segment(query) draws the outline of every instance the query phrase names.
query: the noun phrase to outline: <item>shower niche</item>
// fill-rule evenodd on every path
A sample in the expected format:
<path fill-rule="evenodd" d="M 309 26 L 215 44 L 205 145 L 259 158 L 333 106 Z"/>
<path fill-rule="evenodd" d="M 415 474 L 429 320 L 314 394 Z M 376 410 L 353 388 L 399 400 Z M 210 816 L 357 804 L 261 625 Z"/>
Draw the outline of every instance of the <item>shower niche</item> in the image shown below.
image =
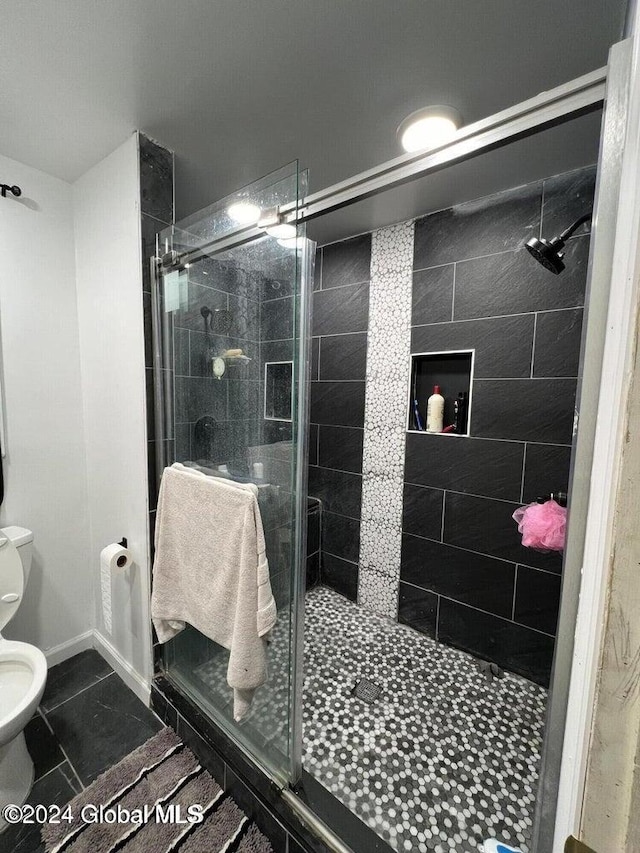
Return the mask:
<path fill-rule="evenodd" d="M 426 432 L 426 419 L 427 401 L 432 394 L 435 386 L 439 386 L 441 394 L 444 398 L 444 431 L 439 435 L 448 436 L 469 436 L 471 412 L 474 360 L 475 350 L 464 350 L 418 353 L 411 354 L 411 378 L 407 417 L 407 431 L 414 433 Z M 461 403 L 456 406 L 458 399 Z"/>
<path fill-rule="evenodd" d="M 265 420 L 292 422 L 293 365 L 293 361 L 284 361 L 282 362 L 266 362 L 264 380 L 264 416 Z"/>

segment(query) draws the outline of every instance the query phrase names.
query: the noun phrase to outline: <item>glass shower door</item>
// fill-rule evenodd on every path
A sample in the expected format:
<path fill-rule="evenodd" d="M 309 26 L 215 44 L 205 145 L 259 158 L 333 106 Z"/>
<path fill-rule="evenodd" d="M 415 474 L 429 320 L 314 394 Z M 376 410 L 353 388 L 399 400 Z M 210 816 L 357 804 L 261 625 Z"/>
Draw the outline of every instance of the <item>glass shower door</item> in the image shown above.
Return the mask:
<path fill-rule="evenodd" d="M 292 779 L 293 743 L 293 645 L 296 629 L 297 573 L 306 533 L 305 428 L 307 386 L 305 297 L 313 251 L 308 248 L 303 226 L 286 224 L 286 212 L 294 210 L 305 187 L 294 163 L 172 227 L 161 234 L 162 271 L 154 292 L 156 417 L 164 434 L 158 437 L 157 469 L 179 462 L 209 475 L 256 484 L 278 617 L 268 643 L 268 682 L 257 689 L 249 712 L 239 724 L 233 720 L 233 692 L 226 681 L 229 652 L 190 625 L 164 647 L 164 667 L 169 678 L 272 773 L 287 782 Z"/>

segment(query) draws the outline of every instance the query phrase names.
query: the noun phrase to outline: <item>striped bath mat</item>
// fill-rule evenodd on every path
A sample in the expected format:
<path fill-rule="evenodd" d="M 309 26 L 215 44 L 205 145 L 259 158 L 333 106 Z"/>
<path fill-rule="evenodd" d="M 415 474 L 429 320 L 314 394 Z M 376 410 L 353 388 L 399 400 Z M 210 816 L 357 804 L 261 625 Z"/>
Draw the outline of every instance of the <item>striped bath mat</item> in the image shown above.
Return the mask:
<path fill-rule="evenodd" d="M 171 729 L 165 728 L 105 773 L 71 801 L 60 823 L 44 825 L 42 835 L 47 853 L 273 853 L 270 843 L 225 793 Z"/>

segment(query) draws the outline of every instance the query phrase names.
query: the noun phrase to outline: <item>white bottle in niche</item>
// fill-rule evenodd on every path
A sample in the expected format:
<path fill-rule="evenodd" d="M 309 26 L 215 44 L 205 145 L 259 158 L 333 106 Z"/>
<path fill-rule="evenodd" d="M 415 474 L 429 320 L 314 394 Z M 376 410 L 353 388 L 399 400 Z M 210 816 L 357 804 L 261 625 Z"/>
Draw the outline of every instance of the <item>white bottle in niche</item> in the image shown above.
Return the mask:
<path fill-rule="evenodd" d="M 444 406 L 444 398 L 440 393 L 440 387 L 435 384 L 433 393 L 429 398 L 427 403 L 426 432 L 438 433 L 442 432 L 443 428 Z"/>

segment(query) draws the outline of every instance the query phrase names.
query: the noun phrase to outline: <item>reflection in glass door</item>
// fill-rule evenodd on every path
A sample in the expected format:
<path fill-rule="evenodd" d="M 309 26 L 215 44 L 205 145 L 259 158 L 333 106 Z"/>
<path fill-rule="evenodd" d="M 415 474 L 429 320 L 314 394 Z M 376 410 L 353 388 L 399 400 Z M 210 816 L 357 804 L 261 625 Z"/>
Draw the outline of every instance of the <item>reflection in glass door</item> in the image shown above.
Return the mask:
<path fill-rule="evenodd" d="M 302 291 L 307 285 L 309 251 L 301 227 L 283 224 L 277 209 L 294 209 L 303 188 L 296 164 L 290 165 L 161 233 L 163 264 L 154 295 L 154 321 L 156 325 L 156 415 L 165 431 L 158 442 L 157 470 L 177 461 L 209 475 L 256 483 L 278 619 L 268 645 L 268 682 L 257 690 L 250 710 L 239 725 L 233 718 L 233 692 L 226 681 L 229 652 L 193 628 L 188 627 L 165 646 L 164 666 L 170 679 L 271 771 L 287 782 L 291 777 L 292 640 L 294 628 L 294 569 L 304 538 L 304 490 L 299 490 L 304 430 L 299 430 L 298 417 L 306 396 L 306 369 L 304 324 L 300 324 Z"/>

